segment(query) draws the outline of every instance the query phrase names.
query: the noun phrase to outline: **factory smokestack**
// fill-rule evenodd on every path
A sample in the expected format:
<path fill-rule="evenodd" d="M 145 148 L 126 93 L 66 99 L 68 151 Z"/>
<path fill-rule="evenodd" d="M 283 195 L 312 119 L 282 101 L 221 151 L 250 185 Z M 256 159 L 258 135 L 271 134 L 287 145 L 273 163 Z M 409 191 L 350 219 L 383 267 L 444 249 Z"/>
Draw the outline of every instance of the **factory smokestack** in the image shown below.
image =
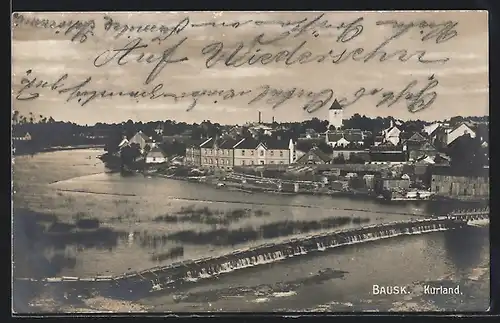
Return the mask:
<path fill-rule="evenodd" d="M 260 110 L 258 113 L 258 119 L 259 125 L 261 122 L 261 118 L 262 114 Z"/>
<path fill-rule="evenodd" d="M 272 120 L 273 125 L 275 121 L 275 117 L 273 115 Z"/>

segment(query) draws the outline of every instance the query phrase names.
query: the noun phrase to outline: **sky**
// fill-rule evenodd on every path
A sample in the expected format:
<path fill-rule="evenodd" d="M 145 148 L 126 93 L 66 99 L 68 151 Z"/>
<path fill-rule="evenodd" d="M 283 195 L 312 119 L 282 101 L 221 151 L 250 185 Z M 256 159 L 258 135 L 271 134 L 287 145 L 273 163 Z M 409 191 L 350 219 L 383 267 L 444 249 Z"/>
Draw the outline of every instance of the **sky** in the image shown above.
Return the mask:
<path fill-rule="evenodd" d="M 321 20 L 333 25 L 352 22 L 362 16 L 363 31 L 354 39 L 345 43 L 335 42 L 340 32 L 335 29 L 316 28 L 319 37 L 312 36 L 312 29 L 296 37 L 291 36 L 278 42 L 260 47 L 262 52 L 275 52 L 292 49 L 302 42 L 307 41 L 303 49 L 320 55 L 332 50 L 337 53 L 362 47 L 367 51 L 374 49 L 396 31 L 391 26 L 376 26 L 376 20 L 395 20 L 403 22 L 423 21 L 439 23 L 456 20 L 457 36 L 440 44 L 430 40 L 423 43 L 419 27 L 415 27 L 385 47 L 388 52 L 404 49 L 409 51 L 426 50 L 428 59 L 449 58 L 446 63 L 423 64 L 413 58 L 405 62 L 394 60 L 380 62 L 373 60 L 366 63 L 349 60 L 341 64 L 323 63 L 298 64 L 287 66 L 283 63 L 244 65 L 238 68 L 225 66 L 219 63 L 209 69 L 205 67 L 206 56 L 202 54 L 203 47 L 215 41 L 222 41 L 225 49 L 234 49 L 240 41 L 247 45 L 257 34 L 266 33 L 267 37 L 277 36 L 287 29 L 277 25 L 262 25 L 248 24 L 237 28 L 223 27 L 189 27 L 160 44 L 149 41 L 161 33 L 156 32 L 126 33 L 115 39 L 116 32 L 104 30 L 105 15 L 124 25 L 134 26 L 152 24 L 175 25 L 187 16 L 191 24 L 207 21 L 300 20 L 304 18 L 314 19 L 320 12 L 251 12 L 129 13 L 22 13 L 23 18 L 49 19 L 58 22 L 94 19 L 95 23 L 94 34 L 83 43 L 71 40 L 71 33 L 64 35 L 66 29 L 34 27 L 14 19 L 12 43 L 12 108 L 22 115 L 29 114 L 51 116 L 55 119 L 85 124 L 121 122 L 130 119 L 135 121 L 172 120 L 191 122 L 207 120 L 224 124 L 239 124 L 256 121 L 261 110 L 263 122 L 270 122 L 274 118 L 277 122 L 298 121 L 314 117 L 328 119 L 328 105 L 308 114 L 302 107 L 307 101 L 303 98 L 291 99 L 274 109 L 263 99 L 251 105 L 246 104 L 258 94 L 259 87 L 266 84 L 277 89 L 299 88 L 315 92 L 327 88 L 335 91 L 332 99 L 345 97 L 351 99 L 359 88 L 384 88 L 380 93 L 362 98 L 355 103 L 344 108 L 344 116 L 348 118 L 356 113 L 369 116 L 392 116 L 398 119 L 442 120 L 455 116 L 488 116 L 488 29 L 487 12 L 327 12 Z M 191 112 L 186 109 L 192 101 L 187 99 L 176 102 L 168 98 L 153 100 L 137 100 L 126 97 L 99 98 L 82 107 L 75 99 L 67 103 L 68 93 L 61 94 L 49 88 L 25 89 L 23 94 L 40 93 L 35 100 L 15 100 L 27 70 L 31 81 L 35 78 L 51 84 L 67 72 L 66 86 L 79 84 L 89 76 L 93 79 L 84 89 L 91 90 L 129 91 L 136 89 L 150 89 L 162 82 L 165 91 L 176 93 L 233 88 L 237 91 L 251 89 L 252 93 L 248 96 L 226 100 L 219 98 L 200 98 Z M 94 59 L 102 52 L 122 47 L 139 36 L 148 47 L 137 52 L 160 55 L 168 47 L 187 37 L 174 55 L 181 57 L 189 57 L 187 61 L 167 65 L 149 85 L 143 84 L 155 64 L 138 63 L 130 59 L 126 65 L 118 66 L 115 60 L 100 68 L 93 66 Z M 440 82 L 432 91 L 437 91 L 437 98 L 431 106 L 417 113 L 409 113 L 404 99 L 389 107 L 385 105 L 377 107 L 382 92 L 389 90 L 399 92 L 414 80 L 418 82 L 414 92 L 423 88 L 431 74 Z"/>

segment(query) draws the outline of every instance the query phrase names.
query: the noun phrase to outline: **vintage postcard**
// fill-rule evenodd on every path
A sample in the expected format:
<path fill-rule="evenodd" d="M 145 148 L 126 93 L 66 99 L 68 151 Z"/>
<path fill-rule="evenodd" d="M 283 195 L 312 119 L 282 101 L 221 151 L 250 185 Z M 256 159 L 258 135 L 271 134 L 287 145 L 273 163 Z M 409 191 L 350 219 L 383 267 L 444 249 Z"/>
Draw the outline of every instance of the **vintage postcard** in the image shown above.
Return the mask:
<path fill-rule="evenodd" d="M 13 313 L 149 312 L 316 312 L 487 311 L 489 307 L 489 157 L 488 12 L 475 11 L 407 12 L 94 12 L 78 13 L 20 12 L 12 14 Z"/>

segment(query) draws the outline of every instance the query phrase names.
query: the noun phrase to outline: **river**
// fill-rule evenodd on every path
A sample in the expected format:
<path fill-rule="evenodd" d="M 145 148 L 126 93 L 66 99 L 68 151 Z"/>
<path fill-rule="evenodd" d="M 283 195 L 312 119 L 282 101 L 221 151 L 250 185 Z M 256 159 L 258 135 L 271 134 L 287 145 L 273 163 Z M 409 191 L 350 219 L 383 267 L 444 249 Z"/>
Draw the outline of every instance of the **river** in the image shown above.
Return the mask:
<path fill-rule="evenodd" d="M 200 184 L 139 175 L 127 177 L 107 172 L 103 164 L 95 157 L 103 152 L 97 149 L 82 149 L 16 157 L 14 165 L 14 207 L 15 245 L 23 256 L 16 260 L 15 276 L 74 276 L 115 275 L 179 261 L 223 254 L 233 250 L 281 240 L 314 232 L 409 219 L 442 212 L 460 206 L 441 203 L 404 203 L 382 204 L 378 201 L 311 196 L 288 196 L 224 191 Z M 137 302 L 146 308 L 156 311 L 321 311 L 450 310 L 481 311 L 489 307 L 489 241 L 488 228 L 471 228 L 461 230 L 394 238 L 345 247 L 234 272 L 209 281 L 186 285 L 174 292 L 158 292 Z M 23 224 L 35 222 L 46 229 L 58 222 L 60 231 L 82 219 L 95 219 L 103 233 L 55 238 L 41 234 L 28 234 Z M 422 295 L 425 284 L 460 286 L 461 295 Z M 374 284 L 408 286 L 408 295 L 373 295 Z M 324 269 L 340 273 L 329 278 L 318 274 Z M 329 221 L 333 218 L 343 218 L 341 222 Z"/>

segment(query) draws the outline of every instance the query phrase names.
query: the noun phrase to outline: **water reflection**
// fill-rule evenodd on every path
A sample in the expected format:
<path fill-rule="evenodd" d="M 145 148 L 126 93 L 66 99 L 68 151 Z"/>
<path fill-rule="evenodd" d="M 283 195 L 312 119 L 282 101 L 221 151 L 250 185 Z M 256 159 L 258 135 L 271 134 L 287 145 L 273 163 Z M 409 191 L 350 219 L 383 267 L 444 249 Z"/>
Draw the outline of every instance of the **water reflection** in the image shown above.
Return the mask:
<path fill-rule="evenodd" d="M 69 252 L 74 246 L 78 250 L 91 248 L 111 250 L 118 245 L 119 239 L 125 233 L 115 231 L 108 228 L 82 229 L 82 227 L 97 227 L 92 219 L 88 221 L 79 221 L 75 224 L 64 223 L 58 222 L 56 216 L 49 214 L 44 214 L 22 209 L 16 209 L 13 223 L 14 247 L 14 274 L 18 277 L 44 277 L 57 276 L 65 268 L 74 268 L 76 264 L 76 257 Z"/>
<path fill-rule="evenodd" d="M 452 230 L 444 232 L 444 244 L 446 256 L 456 267 L 460 271 L 465 271 L 476 267 L 481 264 L 481 261 L 483 257 L 484 247 L 488 242 L 489 234 L 488 228 L 466 227 L 460 230 Z M 467 236 L 467 240 L 463 238 Z"/>

